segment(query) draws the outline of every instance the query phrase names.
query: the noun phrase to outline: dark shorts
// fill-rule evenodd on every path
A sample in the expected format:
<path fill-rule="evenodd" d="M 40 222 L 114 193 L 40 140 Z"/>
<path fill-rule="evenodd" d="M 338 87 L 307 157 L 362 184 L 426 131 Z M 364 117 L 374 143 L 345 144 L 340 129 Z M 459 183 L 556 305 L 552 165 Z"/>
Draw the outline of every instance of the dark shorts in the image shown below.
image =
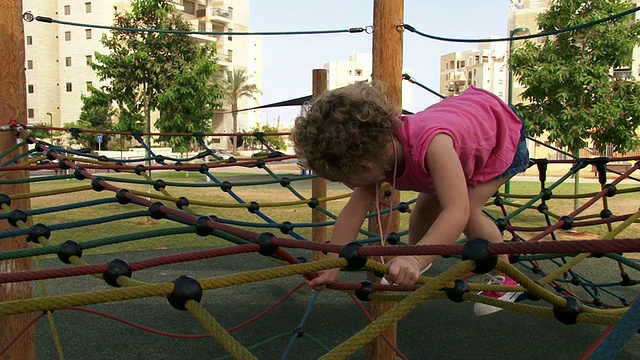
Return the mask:
<path fill-rule="evenodd" d="M 520 134 L 519 142 L 518 142 L 515 155 L 511 165 L 506 171 L 501 174 L 498 178 L 508 177 L 509 178 L 517 174 L 525 171 L 529 166 L 529 154 L 528 149 L 526 145 L 526 137 L 524 127 L 524 123 L 523 125 Z M 522 121 L 522 118 L 518 114 L 512 106 L 512 109 L 518 118 Z"/>

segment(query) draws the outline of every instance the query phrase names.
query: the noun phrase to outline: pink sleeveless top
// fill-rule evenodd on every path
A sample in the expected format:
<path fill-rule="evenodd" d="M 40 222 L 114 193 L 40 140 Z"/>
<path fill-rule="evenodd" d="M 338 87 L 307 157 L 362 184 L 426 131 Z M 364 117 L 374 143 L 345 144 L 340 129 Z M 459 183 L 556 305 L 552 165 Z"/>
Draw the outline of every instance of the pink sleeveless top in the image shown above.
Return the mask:
<path fill-rule="evenodd" d="M 394 133 L 402 141 L 405 160 L 403 172 L 396 177 L 395 184 L 396 189 L 430 193 L 434 192 L 432 179 L 424 164 L 429 144 L 436 134 L 446 134 L 453 139 L 455 150 L 459 156 L 468 186 L 473 186 L 497 177 L 507 170 L 513 161 L 523 124 L 514 112 L 497 96 L 482 89 L 470 87 L 457 97 L 450 97 L 413 115 L 403 116 L 398 118 L 404 125 Z M 387 177 L 386 181 L 393 184 L 393 174 Z"/>

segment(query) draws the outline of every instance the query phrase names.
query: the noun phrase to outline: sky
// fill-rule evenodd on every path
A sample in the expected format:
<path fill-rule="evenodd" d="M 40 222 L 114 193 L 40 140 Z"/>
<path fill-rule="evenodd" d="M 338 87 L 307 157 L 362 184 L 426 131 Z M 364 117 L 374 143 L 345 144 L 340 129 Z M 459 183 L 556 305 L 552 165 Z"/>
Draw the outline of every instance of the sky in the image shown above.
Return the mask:
<path fill-rule="evenodd" d="M 373 35 L 362 33 L 340 33 L 315 35 L 263 35 L 262 103 L 266 104 L 312 94 L 312 69 L 322 68 L 325 63 L 338 60 L 346 60 L 352 52 L 371 53 Z M 250 0 L 250 31 L 283 31 L 338 30 L 373 25 L 373 0 Z M 404 0 L 404 22 L 427 34 L 452 38 L 487 38 L 491 36 L 508 36 L 507 19 L 510 0 L 463 0 L 453 1 L 431 0 Z M 452 52 L 476 49 L 478 44 L 436 41 L 410 32 L 404 31 L 403 64 L 405 71 L 422 84 L 437 91 L 439 87 L 440 56 Z M 283 125 L 290 123 L 299 111 L 299 107 L 284 107 L 263 110 L 262 120 L 274 124 L 279 115 Z M 412 91 L 412 102 L 407 110 L 416 112 L 438 101 L 438 97 L 414 85 Z"/>

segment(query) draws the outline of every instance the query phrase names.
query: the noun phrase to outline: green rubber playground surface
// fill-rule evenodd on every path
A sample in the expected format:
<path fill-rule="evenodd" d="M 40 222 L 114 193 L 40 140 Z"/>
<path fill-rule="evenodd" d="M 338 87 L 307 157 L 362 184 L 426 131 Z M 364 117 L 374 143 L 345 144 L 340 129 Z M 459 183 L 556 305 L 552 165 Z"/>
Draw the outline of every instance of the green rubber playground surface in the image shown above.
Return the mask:
<path fill-rule="evenodd" d="M 471 302 L 456 303 L 446 300 L 432 300 L 424 303 L 398 322 L 398 348 L 408 359 L 578 359 L 599 338 L 605 327 L 585 324 L 565 325 L 554 319 L 507 311 L 479 318 L 474 316 Z M 96 311 L 158 331 L 183 335 L 203 334 L 203 338 L 189 339 L 164 336 L 129 326 L 113 319 L 79 310 L 59 310 L 52 313 L 65 359 L 216 359 L 229 358 L 227 353 L 199 324 L 188 312 L 174 309 L 165 298 L 155 297 L 87 306 L 82 308 Z M 317 359 L 367 326 L 367 319 L 349 295 L 338 291 L 315 292 L 304 285 L 266 314 L 231 332 L 233 337 L 259 359 Z M 299 275 L 280 279 L 251 283 L 204 291 L 201 303 L 214 319 L 227 329 L 243 324 L 268 309 L 301 283 Z M 157 267 L 133 273 L 133 279 L 153 283 L 170 282 L 183 274 L 197 279 L 280 266 L 258 254 L 243 254 Z M 46 280 L 46 291 L 50 296 L 111 289 L 105 282 L 90 276 Z M 190 248 L 82 256 L 90 264 L 104 264 L 117 257 L 132 262 L 190 250 Z M 59 359 L 52 337 L 50 327 L 45 316 L 36 323 L 37 359 Z M 615 277 L 616 267 L 612 261 L 593 268 L 579 269 L 595 279 Z M 619 359 L 628 360 L 640 358 L 640 339 L 636 335 L 625 347 Z M 449 268 L 459 260 L 453 259 L 438 259 L 428 274 L 433 276 Z M 365 273 L 342 273 L 340 280 L 358 282 L 366 278 Z M 44 268 L 56 268 L 64 266 L 56 258 L 41 261 Z M 637 287 L 627 287 L 618 290 L 631 301 L 637 293 Z M 365 359 L 362 349 L 353 354 L 349 359 Z M 638 277 L 636 273 L 629 273 L 633 279 Z M 298 253 L 303 256 L 309 257 L 309 253 Z M 545 306 L 541 300 L 536 305 Z"/>

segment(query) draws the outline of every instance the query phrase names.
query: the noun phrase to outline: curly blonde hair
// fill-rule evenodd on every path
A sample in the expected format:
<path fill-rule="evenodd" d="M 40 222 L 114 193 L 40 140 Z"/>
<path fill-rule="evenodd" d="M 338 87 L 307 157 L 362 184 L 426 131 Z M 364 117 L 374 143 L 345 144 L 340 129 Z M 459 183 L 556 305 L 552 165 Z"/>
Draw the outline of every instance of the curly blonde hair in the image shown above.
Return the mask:
<path fill-rule="evenodd" d="M 326 92 L 308 105 L 302 115 L 297 117 L 291 135 L 297 157 L 306 162 L 310 169 L 323 173 L 329 173 L 341 177 L 358 170 L 364 159 L 375 163 L 380 157 L 379 151 L 386 148 L 393 133 L 399 126 L 392 118 L 399 113 L 398 108 L 387 101 L 382 84 L 361 82 Z"/>

